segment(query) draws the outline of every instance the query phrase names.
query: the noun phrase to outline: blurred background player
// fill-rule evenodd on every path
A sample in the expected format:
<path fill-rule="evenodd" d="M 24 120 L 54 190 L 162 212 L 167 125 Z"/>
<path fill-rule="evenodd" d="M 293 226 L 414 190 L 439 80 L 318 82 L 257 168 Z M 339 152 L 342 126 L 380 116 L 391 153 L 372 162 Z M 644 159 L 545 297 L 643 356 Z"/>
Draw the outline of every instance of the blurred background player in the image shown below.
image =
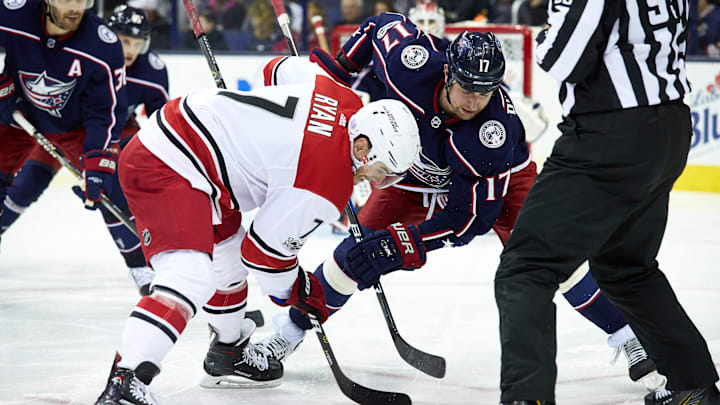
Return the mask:
<path fill-rule="evenodd" d="M 383 100 L 363 106 L 360 98 L 349 89 L 331 79 L 315 65 L 302 58 L 275 58 L 265 69 L 266 79 L 280 62 L 291 67 L 298 80 L 295 85 L 266 87 L 247 92 L 217 89 L 194 92 L 185 97 L 172 100 L 151 116 L 120 157 L 120 180 L 143 238 L 143 250 L 156 272 L 151 295 L 140 299 L 126 323 L 122 342 L 105 389 L 96 405 L 155 405 L 159 402 L 147 387 L 160 370 L 160 364 L 197 311 L 202 308 L 208 319 L 214 336 L 204 362 L 205 376 L 200 384 L 206 388 L 275 386 L 283 372 L 282 364 L 262 348 L 248 342 L 256 326 L 250 319 L 245 320 L 240 294 L 251 272 L 265 293 L 280 305 L 294 305 L 324 322 L 328 316 L 322 287 L 314 275 L 301 269 L 297 255 L 311 233 L 322 223 L 336 219 L 349 199 L 354 184 L 364 178 L 380 186 L 399 180 L 419 154 L 420 144 L 417 126 L 408 108 L 396 100 Z M 226 221 L 254 208 L 259 208 L 247 232 L 238 222 Z M 224 244 L 213 245 L 219 229 L 237 230 Z"/>
<path fill-rule="evenodd" d="M 117 34 L 123 50 L 127 84 L 125 88 L 128 106 L 127 115 L 123 121 L 125 125 L 122 131 L 120 145 L 121 149 L 140 128 L 136 118 L 136 110 L 143 107 L 147 114 L 151 114 L 168 101 L 168 74 L 164 63 L 157 54 L 149 50 L 151 30 L 149 22 L 143 10 L 124 5 L 120 5 L 114 9 L 106 24 Z M 41 147 L 37 146 L 16 176 L 4 202 L 5 207 L 0 215 L 0 233 L 7 229 L 45 190 L 61 165 Z M 154 273 L 146 265 L 139 240 L 127 227 L 104 208 L 99 207 L 110 233 L 129 269 L 129 274 L 136 284 L 141 294 L 146 296 L 149 292 L 149 287 Z M 133 218 L 127 207 L 127 203 L 114 175 L 110 198 L 132 221 Z M 83 191 L 76 186 L 72 189 L 83 199 Z"/>
<path fill-rule="evenodd" d="M 368 288 L 386 272 L 409 267 L 400 252 L 386 258 L 378 248 L 384 243 L 397 244 L 397 230 L 406 230 L 413 238 L 416 250 L 429 251 L 448 246 L 461 246 L 492 228 L 504 244 L 509 236 L 521 205 L 537 174 L 535 164 L 530 160 L 523 127 L 511 98 L 501 86 L 505 65 L 499 42 L 493 34 L 463 33 L 444 49 L 446 42 L 431 35 L 419 35 L 416 26 L 397 13 L 368 18 L 336 56 L 338 63 L 316 50 L 312 57 L 341 79 L 350 80 L 349 72 L 363 71 L 372 60 L 374 74 L 385 93 L 375 92 L 376 96 L 400 99 L 409 106 L 418 120 L 423 147 L 420 161 L 415 163 L 404 180 L 387 189 L 373 191 L 359 216 L 359 223 L 378 232 L 369 231 L 364 242 L 354 247 L 352 238 L 347 238 L 315 273 L 325 287 L 327 301 L 332 313 L 344 305 L 356 288 Z M 600 292 L 584 267 L 560 289 L 567 300 L 578 312 L 610 335 L 609 342 L 615 350 L 615 357 L 622 351 L 627 357 L 632 381 L 641 380 L 650 389 L 657 388 L 664 381 L 655 371 L 655 367 L 620 314 Z M 310 324 L 291 309 L 289 314 L 278 315 L 272 322 L 278 333 L 263 343 L 280 357 L 287 355 L 299 344 Z M 403 226 L 390 225 L 400 220 Z"/>
<path fill-rule="evenodd" d="M 24 131 L 13 125 L 12 112 L 17 109 L 50 141 L 59 147 L 70 162 L 84 170 L 83 195 L 89 205 L 99 201 L 101 193 L 110 191 L 118 152 L 117 144 L 127 112 L 127 99 L 125 91 L 125 71 L 122 48 L 116 34 L 98 17 L 88 10 L 93 6 L 93 0 L 29 0 L 4 2 L 0 9 L 0 44 L 5 50 L 4 72 L 0 79 L 0 154 L 0 200 L 4 202 L 2 210 L 8 214 L 17 214 L 34 200 L 33 196 L 22 196 L 6 201 L 6 190 L 13 176 L 21 167 L 38 143 Z M 39 194 L 55 172 L 46 167 L 32 166 L 24 180 L 20 179 L 19 187 L 26 188 L 22 183 L 41 183 L 42 187 L 28 186 Z"/>

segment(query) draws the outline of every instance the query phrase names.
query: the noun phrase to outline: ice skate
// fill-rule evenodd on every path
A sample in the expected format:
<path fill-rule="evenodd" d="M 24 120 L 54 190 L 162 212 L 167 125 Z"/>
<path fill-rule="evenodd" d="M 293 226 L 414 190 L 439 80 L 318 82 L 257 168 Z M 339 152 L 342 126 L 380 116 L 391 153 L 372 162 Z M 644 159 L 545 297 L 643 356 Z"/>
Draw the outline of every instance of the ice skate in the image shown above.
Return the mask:
<path fill-rule="evenodd" d="M 691 390 L 675 391 L 662 390 L 645 395 L 645 405 L 683 405 L 687 404 L 700 405 L 720 405 L 720 395 L 716 386 L 712 385 L 705 388 Z"/>
<path fill-rule="evenodd" d="M 615 348 L 614 357 L 611 363 L 614 363 L 619 356 L 620 352 L 624 354 L 628 363 L 628 370 L 629 376 L 632 381 L 642 383 L 648 391 L 656 391 L 664 387 L 666 381 L 665 377 L 658 373 L 655 363 L 648 356 L 645 350 L 628 325 L 613 334 L 608 340 L 609 345 Z"/>
<path fill-rule="evenodd" d="M 262 340 L 258 345 L 262 346 L 270 352 L 275 359 L 280 360 L 285 360 L 295 351 L 302 342 L 304 337 L 305 331 L 296 326 L 290 318 L 287 312 L 275 314 L 272 320 L 273 327 L 276 331 L 276 333 Z"/>
<path fill-rule="evenodd" d="M 138 366 L 137 371 L 117 367 L 117 362 L 121 359 L 117 355 L 105 389 L 95 403 L 95 405 L 160 405 L 159 401 L 155 395 L 151 393 L 147 385 L 143 380 L 147 381 L 148 384 L 159 371 L 157 367 L 151 363 L 147 362 L 142 363 Z"/>
<path fill-rule="evenodd" d="M 200 383 L 203 388 L 257 388 L 274 387 L 280 385 L 283 372 L 283 367 L 279 360 L 272 357 L 271 352 L 261 346 L 248 342 L 256 327 L 253 321 L 246 318 L 243 322 L 240 340 L 230 344 L 218 342 L 216 334 L 212 340 L 209 350 L 204 361 L 204 369 L 206 373 Z"/>

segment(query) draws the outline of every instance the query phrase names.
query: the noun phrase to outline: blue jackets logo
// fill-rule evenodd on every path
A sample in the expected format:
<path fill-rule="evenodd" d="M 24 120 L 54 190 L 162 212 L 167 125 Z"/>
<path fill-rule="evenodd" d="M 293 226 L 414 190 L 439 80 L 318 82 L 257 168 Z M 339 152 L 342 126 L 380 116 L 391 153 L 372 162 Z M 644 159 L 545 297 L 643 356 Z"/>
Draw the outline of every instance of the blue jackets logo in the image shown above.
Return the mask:
<path fill-rule="evenodd" d="M 63 82 L 48 76 L 45 71 L 39 74 L 20 71 L 18 72 L 23 91 L 27 100 L 31 102 L 36 108 L 47 112 L 52 116 L 58 118 L 62 117 L 61 111 L 65 106 L 72 93 L 75 88 L 76 82 L 76 78 L 69 82 Z"/>
<path fill-rule="evenodd" d="M 506 130 L 502 123 L 496 120 L 489 120 L 481 126 L 479 133 L 479 139 L 485 147 L 493 149 L 501 147 L 505 143 L 506 137 Z"/>

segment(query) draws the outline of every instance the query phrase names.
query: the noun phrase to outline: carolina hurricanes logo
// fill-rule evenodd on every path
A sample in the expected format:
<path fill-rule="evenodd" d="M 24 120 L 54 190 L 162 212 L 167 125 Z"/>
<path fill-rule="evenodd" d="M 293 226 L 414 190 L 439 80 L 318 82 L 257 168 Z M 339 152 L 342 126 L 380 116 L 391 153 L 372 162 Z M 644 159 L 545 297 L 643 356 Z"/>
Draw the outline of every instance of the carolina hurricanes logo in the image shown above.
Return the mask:
<path fill-rule="evenodd" d="M 76 78 L 69 82 L 63 82 L 48 76 L 44 70 L 41 74 L 19 71 L 19 76 L 23 91 L 28 101 L 32 102 L 35 107 L 48 113 L 57 118 L 62 118 L 61 111 L 65 106 L 75 87 L 76 83 Z"/>

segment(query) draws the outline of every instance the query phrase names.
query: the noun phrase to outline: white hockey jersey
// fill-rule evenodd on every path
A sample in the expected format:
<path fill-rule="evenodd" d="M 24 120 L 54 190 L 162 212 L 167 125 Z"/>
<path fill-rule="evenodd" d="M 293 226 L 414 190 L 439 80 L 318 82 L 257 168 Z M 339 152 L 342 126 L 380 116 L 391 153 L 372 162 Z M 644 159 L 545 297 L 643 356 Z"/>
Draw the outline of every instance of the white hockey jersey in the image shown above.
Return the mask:
<path fill-rule="evenodd" d="M 307 74 L 303 83 L 262 88 L 249 92 L 222 90 L 209 90 L 194 92 L 185 97 L 172 100 L 149 118 L 146 125 L 157 126 L 156 130 L 141 131 L 138 136 L 143 145 L 197 189 L 207 193 L 212 209 L 214 224 L 219 224 L 227 210 L 248 211 L 259 208 L 241 246 L 242 262 L 261 284 L 264 293 L 286 299 L 297 274 L 297 254 L 311 232 L 322 223 L 337 220 L 353 191 L 351 148 L 346 126 L 348 120 L 362 105 L 360 98 L 350 89 L 337 83 L 314 68 L 306 67 Z"/>

